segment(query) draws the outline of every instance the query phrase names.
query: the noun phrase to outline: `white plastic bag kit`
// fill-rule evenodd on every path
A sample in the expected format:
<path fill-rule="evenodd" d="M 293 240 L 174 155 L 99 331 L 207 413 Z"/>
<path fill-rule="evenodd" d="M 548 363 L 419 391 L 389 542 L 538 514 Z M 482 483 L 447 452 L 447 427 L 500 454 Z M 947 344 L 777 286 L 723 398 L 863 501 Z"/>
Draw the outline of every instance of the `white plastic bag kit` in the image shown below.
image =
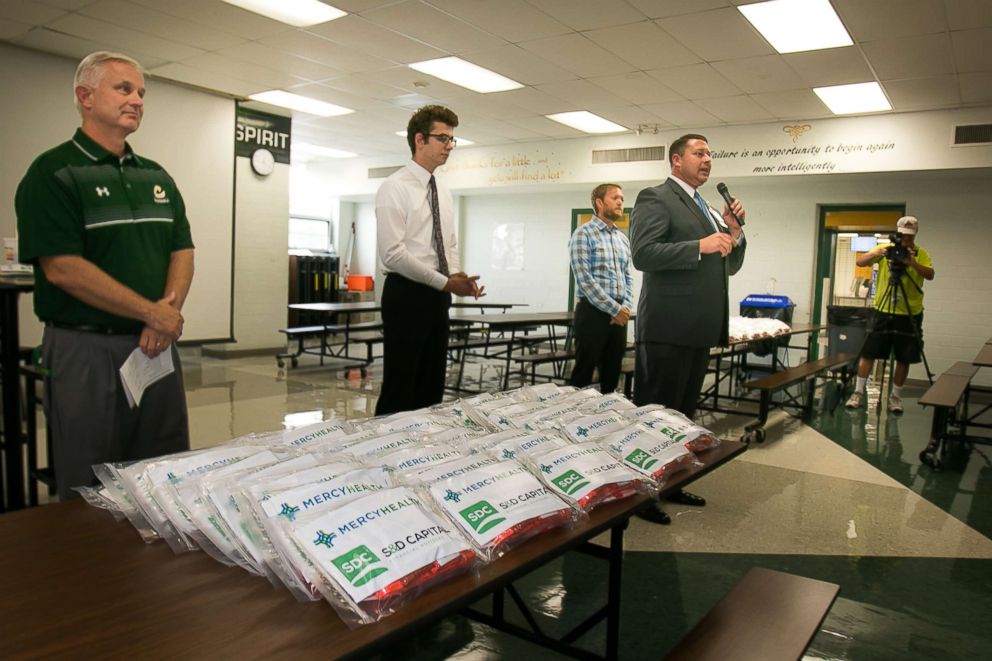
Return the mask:
<path fill-rule="evenodd" d="M 638 493 L 649 494 L 655 491 L 652 484 L 642 475 L 626 467 L 598 443 L 594 441 L 560 448 L 555 448 L 529 456 L 523 461 L 532 461 L 540 477 L 551 490 L 567 501 L 574 503 L 584 511 L 588 512 L 598 505 L 622 499 Z"/>
<path fill-rule="evenodd" d="M 630 421 L 618 413 L 614 412 L 603 413 L 585 416 L 570 421 L 563 426 L 565 433 L 575 442 L 585 442 L 624 429 L 630 425 Z"/>
<path fill-rule="evenodd" d="M 559 433 L 551 431 L 529 433 L 523 436 L 507 439 L 490 447 L 490 451 L 505 459 L 513 459 L 522 454 L 532 454 L 570 445 L 569 441 Z"/>
<path fill-rule="evenodd" d="M 672 474 L 698 463 L 693 455 L 683 444 L 644 425 L 638 423 L 621 431 L 613 433 L 598 439 L 604 446 L 608 446 L 625 465 L 657 481 L 660 490 Z"/>
<path fill-rule="evenodd" d="M 501 459 L 488 453 L 478 453 L 426 468 L 401 476 L 402 480 L 413 482 L 432 482 L 458 476 L 492 464 L 500 463 Z"/>
<path fill-rule="evenodd" d="M 418 447 L 402 449 L 376 458 L 375 463 L 386 466 L 395 471 L 401 472 L 418 471 L 432 466 L 463 457 L 465 453 L 456 447 L 433 445 L 424 445 Z"/>
<path fill-rule="evenodd" d="M 473 543 L 485 558 L 491 560 L 499 557 L 513 547 L 536 535 L 555 527 L 573 523 L 577 512 L 555 495 L 520 463 L 512 460 L 504 460 L 444 479 L 435 481 L 426 486 L 436 506 L 442 510 Z"/>
<path fill-rule="evenodd" d="M 361 460 L 366 460 L 405 448 L 419 446 L 422 441 L 422 435 L 416 432 L 401 431 L 373 437 L 367 440 L 356 443 L 347 447 L 344 451 Z"/>
<path fill-rule="evenodd" d="M 711 431 L 695 424 L 680 412 L 657 405 L 649 405 L 625 411 L 625 415 L 630 419 L 635 420 L 685 444 L 688 449 L 695 453 L 699 453 L 711 448 L 716 447 L 720 444 L 719 438 Z"/>
<path fill-rule="evenodd" d="M 580 410 L 588 414 L 603 413 L 609 411 L 615 411 L 622 412 L 636 408 L 636 406 L 624 396 L 618 393 L 610 393 L 595 399 L 588 399 L 580 402 Z"/>
<path fill-rule="evenodd" d="M 283 431 L 280 440 L 281 444 L 290 447 L 309 447 L 313 445 L 327 445 L 335 439 L 339 439 L 349 434 L 351 430 L 349 425 L 339 420 L 333 419 Z"/>
<path fill-rule="evenodd" d="M 430 586 L 466 571 L 476 563 L 476 556 L 468 542 L 453 531 L 449 523 L 423 506 L 413 490 L 407 487 L 397 487 L 374 493 L 307 519 L 285 524 L 290 536 L 311 562 L 318 588 L 349 624 L 372 623 L 392 613 Z"/>

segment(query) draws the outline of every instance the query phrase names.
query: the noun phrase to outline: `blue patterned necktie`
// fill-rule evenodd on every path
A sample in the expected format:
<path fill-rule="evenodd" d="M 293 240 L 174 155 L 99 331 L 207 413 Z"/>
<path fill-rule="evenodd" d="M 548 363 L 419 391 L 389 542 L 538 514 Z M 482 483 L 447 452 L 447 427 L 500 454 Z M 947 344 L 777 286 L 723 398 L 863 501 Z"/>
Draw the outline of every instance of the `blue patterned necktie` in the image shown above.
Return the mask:
<path fill-rule="evenodd" d="M 716 224 L 705 202 L 698 191 L 695 192 L 694 198 L 697 205 L 701 210 L 705 218 L 707 218 L 718 233 L 720 229 Z"/>

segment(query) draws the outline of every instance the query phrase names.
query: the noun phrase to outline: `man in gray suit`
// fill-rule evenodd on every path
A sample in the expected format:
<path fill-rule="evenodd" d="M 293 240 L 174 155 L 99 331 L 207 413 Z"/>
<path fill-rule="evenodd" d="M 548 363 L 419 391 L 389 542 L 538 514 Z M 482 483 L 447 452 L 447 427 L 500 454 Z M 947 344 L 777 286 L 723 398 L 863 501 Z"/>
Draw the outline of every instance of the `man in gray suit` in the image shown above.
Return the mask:
<path fill-rule="evenodd" d="M 747 243 L 738 220 L 746 215 L 739 199 L 723 208 L 722 217 L 704 201 L 698 190 L 709 179 L 712 162 L 706 137 L 691 133 L 675 140 L 669 150 L 671 174 L 663 184 L 640 191 L 631 215 L 631 246 L 633 265 L 644 274 L 637 312 L 634 398 L 636 405 L 661 404 L 693 418 L 708 364 L 710 347 L 727 344 L 729 312 L 728 279 L 742 267 Z M 699 506 L 706 504 L 703 498 L 681 491 L 670 497 L 672 501 Z M 670 522 L 661 510 L 651 510 L 645 518 L 661 523 Z"/>

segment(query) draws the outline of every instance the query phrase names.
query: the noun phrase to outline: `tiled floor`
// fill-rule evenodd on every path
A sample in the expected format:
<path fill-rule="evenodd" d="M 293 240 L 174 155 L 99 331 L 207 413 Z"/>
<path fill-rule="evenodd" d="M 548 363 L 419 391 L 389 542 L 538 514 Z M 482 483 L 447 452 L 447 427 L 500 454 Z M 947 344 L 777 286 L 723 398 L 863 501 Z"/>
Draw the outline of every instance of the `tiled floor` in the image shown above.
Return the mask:
<path fill-rule="evenodd" d="M 906 398 L 906 414 L 896 417 L 872 409 L 852 412 L 840 407 L 817 416 L 810 427 L 791 419 L 774 424 L 767 441 L 696 483 L 692 489 L 710 501 L 705 509 L 667 505 L 675 523 L 663 528 L 634 518 L 627 535 L 621 659 L 660 658 L 752 566 L 764 566 L 841 584 L 841 595 L 807 654 L 809 659 L 987 659 L 992 642 L 987 622 L 992 614 L 992 447 L 952 448 L 940 474 L 920 465 L 917 456 L 928 438 L 930 413 L 916 405 L 917 391 Z M 374 366 L 370 378 L 305 363 L 289 371 L 277 369 L 272 357 L 220 360 L 189 352 L 183 354 L 194 447 L 208 446 L 245 433 L 280 428 L 286 420 L 335 416 L 351 418 L 372 416 L 380 372 Z M 550 632 L 567 630 L 598 606 L 606 576 L 596 561 L 571 554 L 528 577 L 521 590 Z M 553 658 L 557 655 L 455 617 L 423 633 L 384 658 Z M 700 422 L 733 439 L 748 420 L 739 416 L 704 416 Z M 595 629 L 587 639 L 591 649 L 598 649 L 605 632 Z"/>

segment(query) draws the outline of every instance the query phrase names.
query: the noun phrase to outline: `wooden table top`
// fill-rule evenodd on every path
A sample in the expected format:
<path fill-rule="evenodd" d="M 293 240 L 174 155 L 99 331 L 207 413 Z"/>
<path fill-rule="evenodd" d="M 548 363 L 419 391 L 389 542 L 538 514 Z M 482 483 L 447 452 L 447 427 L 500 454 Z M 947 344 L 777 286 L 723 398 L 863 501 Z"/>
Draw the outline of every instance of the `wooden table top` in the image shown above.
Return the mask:
<path fill-rule="evenodd" d="M 350 630 L 327 602 L 300 604 L 284 589 L 276 589 L 267 581 L 236 568 L 222 566 L 202 552 L 175 555 L 163 542 L 144 544 L 128 522 L 115 523 L 108 513 L 76 501 L 0 515 L 0 639 L 4 656 L 142 657 L 203 658 L 340 658 L 370 653 L 460 609 L 616 525 L 650 502 L 648 497 L 636 496 L 595 509 L 587 520 L 570 529 L 556 529 L 531 540 L 479 571 L 455 578 L 420 596 L 415 602 L 377 623 Z M 681 472 L 667 490 L 677 488 L 718 467 L 746 449 L 745 444 L 725 440 L 720 446 L 699 456 L 705 465 Z"/>

